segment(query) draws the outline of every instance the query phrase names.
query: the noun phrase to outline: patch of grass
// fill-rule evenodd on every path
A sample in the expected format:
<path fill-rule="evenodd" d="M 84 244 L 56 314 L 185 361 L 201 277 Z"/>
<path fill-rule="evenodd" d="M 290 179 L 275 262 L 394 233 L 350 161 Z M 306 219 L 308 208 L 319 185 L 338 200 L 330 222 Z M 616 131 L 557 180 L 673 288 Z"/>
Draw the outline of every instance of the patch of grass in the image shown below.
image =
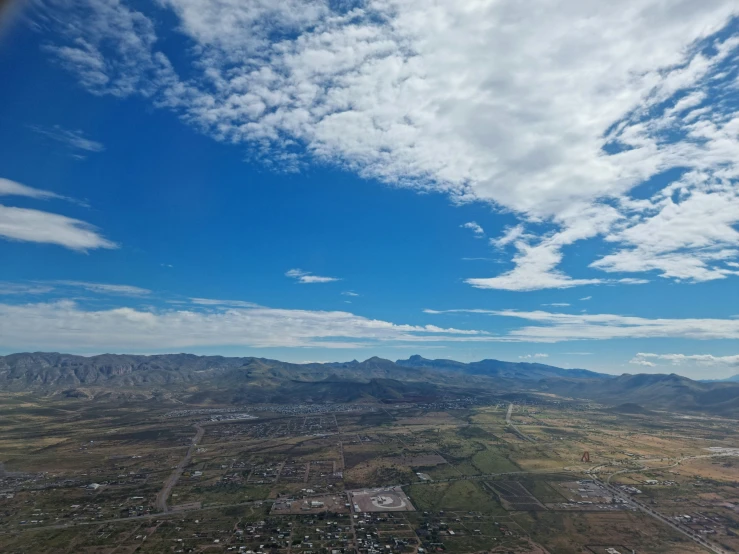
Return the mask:
<path fill-rule="evenodd" d="M 422 470 L 429 475 L 432 479 L 439 480 L 451 478 L 457 478 L 462 476 L 479 475 L 480 471 L 468 460 L 451 464 L 444 464 Z"/>
<path fill-rule="evenodd" d="M 458 434 L 460 437 L 473 439 L 475 438 L 480 439 L 495 440 L 499 440 L 497 436 L 481 427 L 474 425 L 467 425 L 469 426 L 464 426 L 459 429 Z"/>
<path fill-rule="evenodd" d="M 565 497 L 559 493 L 548 483 L 541 479 L 524 478 L 519 480 L 523 486 L 536 498 L 543 503 L 553 503 L 565 501 Z"/>
<path fill-rule="evenodd" d="M 482 474 L 502 473 L 519 471 L 521 469 L 500 450 L 496 448 L 490 448 L 475 454 L 472 458 L 472 463 Z"/>
<path fill-rule="evenodd" d="M 377 426 L 388 425 L 392 423 L 394 419 L 391 415 L 384 411 L 379 411 L 375 412 L 371 412 L 363 414 L 360 417 L 358 423 L 363 426 Z"/>
<path fill-rule="evenodd" d="M 443 545 L 447 552 L 454 553 L 479 552 L 489 550 L 494 543 L 491 537 L 470 535 L 466 536 L 449 536 L 443 538 Z"/>
<path fill-rule="evenodd" d="M 505 510 L 494 498 L 482 490 L 475 481 L 458 481 L 451 483 L 443 483 L 427 485 L 413 485 L 409 487 L 408 492 L 414 505 L 418 510 L 427 511 L 477 511 L 489 514 L 505 514 Z"/>

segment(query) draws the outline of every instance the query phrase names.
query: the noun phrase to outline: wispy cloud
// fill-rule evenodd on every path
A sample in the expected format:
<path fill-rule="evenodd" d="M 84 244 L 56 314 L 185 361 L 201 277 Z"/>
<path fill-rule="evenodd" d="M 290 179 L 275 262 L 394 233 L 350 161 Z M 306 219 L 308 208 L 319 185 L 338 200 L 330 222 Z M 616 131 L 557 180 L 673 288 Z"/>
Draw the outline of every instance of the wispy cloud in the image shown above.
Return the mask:
<path fill-rule="evenodd" d="M 311 272 L 307 272 L 300 269 L 291 269 L 285 273 L 286 276 L 297 280 L 298 282 L 306 284 L 323 283 L 338 281 L 340 280 L 339 278 L 313 275 Z"/>
<path fill-rule="evenodd" d="M 525 233 L 523 224 L 513 226 L 509 227 L 504 231 L 503 235 L 497 238 L 490 238 L 490 244 L 498 248 L 502 248 L 510 244 L 514 243 L 523 238 L 533 238 L 533 236 Z"/>
<path fill-rule="evenodd" d="M 471 221 L 459 226 L 462 228 L 465 228 L 471 230 L 477 238 L 483 238 L 485 235 L 484 229 L 480 225 L 474 221 Z"/>
<path fill-rule="evenodd" d="M 38 134 L 44 137 L 60 143 L 67 147 L 71 151 L 75 157 L 84 158 L 84 154 L 79 153 L 97 153 L 105 150 L 104 145 L 97 141 L 87 138 L 81 130 L 67 130 L 58 125 L 51 127 L 47 127 L 36 125 L 30 125 L 29 128 Z"/>
<path fill-rule="evenodd" d="M 252 308 L 259 307 L 259 305 L 255 303 L 246 301 L 236 300 L 206 299 L 208 298 L 190 298 L 190 300 L 193 304 L 209 306 L 225 306 L 245 308 Z"/>
<path fill-rule="evenodd" d="M 652 362 L 645 359 L 633 359 L 628 362 L 635 365 L 639 365 L 647 367 L 655 367 L 656 364 Z"/>
<path fill-rule="evenodd" d="M 85 290 L 101 294 L 105 294 L 121 296 L 146 296 L 152 294 L 151 290 L 135 286 L 115 284 L 110 284 L 69 280 L 54 281 L 54 284 L 85 289 Z"/>
<path fill-rule="evenodd" d="M 686 354 L 676 353 L 659 354 L 655 353 L 637 353 L 628 363 L 645 368 L 643 371 L 664 373 L 669 372 L 676 372 L 694 378 L 703 379 L 708 378 L 719 379 L 733 377 L 739 373 L 739 355 Z"/>
<path fill-rule="evenodd" d="M 24 283 L 0 282 L 0 294 L 10 295 L 13 294 L 21 295 L 28 294 L 46 294 L 55 291 L 60 295 L 65 289 L 72 288 L 80 288 L 94 293 L 117 296 L 140 297 L 147 296 L 153 293 L 151 290 L 139 287 L 129 285 L 111 284 L 69 280 L 56 280 L 56 281 Z"/>
<path fill-rule="evenodd" d="M 647 338 L 720 339 L 739 339 L 739 320 L 733 319 L 697 318 L 670 319 L 666 318 L 657 319 L 611 314 L 574 314 L 554 313 L 540 310 L 534 311 L 467 309 L 435 310 L 427 309 L 424 313 L 439 314 L 467 313 L 523 320 L 531 325 L 515 328 L 502 335 L 497 335 L 496 339 L 501 341 L 553 343 L 565 341 Z"/>
<path fill-rule="evenodd" d="M 559 302 L 558 303 L 554 303 L 542 304 L 542 306 L 559 307 L 567 307 L 571 305 L 569 303 L 565 303 Z"/>
<path fill-rule="evenodd" d="M 651 282 L 647 279 L 635 278 L 621 278 L 616 281 L 617 283 L 630 285 L 647 284 Z"/>
<path fill-rule="evenodd" d="M 580 298 L 581 301 L 587 301 L 592 299 L 592 296 L 588 296 Z"/>
<path fill-rule="evenodd" d="M 0 178 L 0 196 L 21 196 L 40 199 L 62 198 L 62 197 L 52 192 L 34 188 L 4 178 Z"/>
<path fill-rule="evenodd" d="M 667 354 L 645 353 L 637 353 L 628 363 L 653 367 L 657 365 L 655 361 L 666 361 L 673 365 L 692 364 L 703 366 L 729 366 L 739 368 L 739 355 L 716 356 L 709 354 L 694 354 L 690 355 L 673 353 Z"/>
<path fill-rule="evenodd" d="M 0 282 L 0 295 L 24 295 L 28 294 L 30 295 L 45 294 L 53 291 L 54 287 L 44 284 L 30 284 L 6 282 Z"/>
<path fill-rule="evenodd" d="M 347 296 L 356 297 L 360 296 L 359 294 L 353 291 L 344 291 L 340 294 Z"/>
<path fill-rule="evenodd" d="M 86 222 L 61 215 L 37 210 L 4 206 L 0 205 L 0 237 L 10 240 L 54 244 L 82 252 L 89 250 L 101 248 L 109 249 L 118 248 L 117 244 L 103 237 L 94 226 Z"/>
<path fill-rule="evenodd" d="M 549 355 L 545 353 L 536 353 L 535 354 L 531 354 L 521 355 L 517 357 L 520 359 L 528 359 L 547 358 Z"/>

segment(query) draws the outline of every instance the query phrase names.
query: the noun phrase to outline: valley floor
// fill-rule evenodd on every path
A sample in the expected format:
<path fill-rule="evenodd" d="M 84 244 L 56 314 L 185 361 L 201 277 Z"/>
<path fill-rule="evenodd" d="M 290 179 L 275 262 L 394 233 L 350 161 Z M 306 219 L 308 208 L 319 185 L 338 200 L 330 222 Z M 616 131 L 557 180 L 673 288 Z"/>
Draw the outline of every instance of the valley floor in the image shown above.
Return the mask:
<path fill-rule="evenodd" d="M 597 406 L 543 396 L 517 400 L 471 399 L 423 404 L 339 404 L 268 406 L 189 406 L 152 402 L 105 403 L 86 399 L 55 400 L 21 395 L 0 395 L 0 551 L 11 553 L 88 553 L 243 552 L 281 554 L 307 554 L 473 552 L 641 554 L 739 551 L 739 434 L 736 421 L 662 413 L 618 415 Z"/>

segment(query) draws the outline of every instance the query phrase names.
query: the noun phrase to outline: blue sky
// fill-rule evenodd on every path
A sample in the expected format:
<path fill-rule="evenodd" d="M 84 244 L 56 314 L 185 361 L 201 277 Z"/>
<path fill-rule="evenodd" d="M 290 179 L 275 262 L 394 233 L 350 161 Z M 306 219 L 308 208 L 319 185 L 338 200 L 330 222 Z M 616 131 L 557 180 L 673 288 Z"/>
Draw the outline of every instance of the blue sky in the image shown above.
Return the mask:
<path fill-rule="evenodd" d="M 375 355 L 396 359 L 415 354 L 464 360 L 491 358 L 533 361 L 612 372 L 676 372 L 696 378 L 725 377 L 739 372 L 739 182 L 739 25 L 735 3 L 721 1 L 669 8 L 648 0 L 584 7 L 573 1 L 522 12 L 515 2 L 480 2 L 463 9 L 458 2 L 367 2 L 165 0 L 155 3 L 106 0 L 49 0 L 9 10 L 0 26 L 0 122 L 0 351 L 49 350 L 83 353 L 180 351 L 264 356 L 293 361 L 362 359 Z"/>

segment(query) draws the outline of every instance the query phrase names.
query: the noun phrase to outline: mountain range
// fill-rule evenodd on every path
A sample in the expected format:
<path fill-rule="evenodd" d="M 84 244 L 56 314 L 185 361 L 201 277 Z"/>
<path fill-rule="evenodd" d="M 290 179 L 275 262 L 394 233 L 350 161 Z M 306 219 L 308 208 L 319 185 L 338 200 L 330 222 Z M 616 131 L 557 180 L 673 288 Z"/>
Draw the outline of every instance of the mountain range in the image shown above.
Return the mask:
<path fill-rule="evenodd" d="M 0 391 L 86 398 L 135 398 L 172 397 L 198 403 L 221 402 L 356 402 L 361 401 L 412 402 L 506 393 L 553 394 L 561 397 L 592 400 L 606 405 L 637 404 L 647 408 L 716 414 L 727 416 L 739 415 L 739 382 L 699 382 L 677 375 L 645 374 L 613 376 L 582 369 L 565 369 L 540 363 L 510 362 L 491 359 L 468 363 L 442 359 L 431 360 L 415 355 L 405 360 L 392 361 L 376 357 L 361 361 L 297 364 L 253 357 L 198 356 L 190 354 L 138 355 L 103 354 L 89 357 L 65 354 L 36 352 L 0 356 Z"/>

